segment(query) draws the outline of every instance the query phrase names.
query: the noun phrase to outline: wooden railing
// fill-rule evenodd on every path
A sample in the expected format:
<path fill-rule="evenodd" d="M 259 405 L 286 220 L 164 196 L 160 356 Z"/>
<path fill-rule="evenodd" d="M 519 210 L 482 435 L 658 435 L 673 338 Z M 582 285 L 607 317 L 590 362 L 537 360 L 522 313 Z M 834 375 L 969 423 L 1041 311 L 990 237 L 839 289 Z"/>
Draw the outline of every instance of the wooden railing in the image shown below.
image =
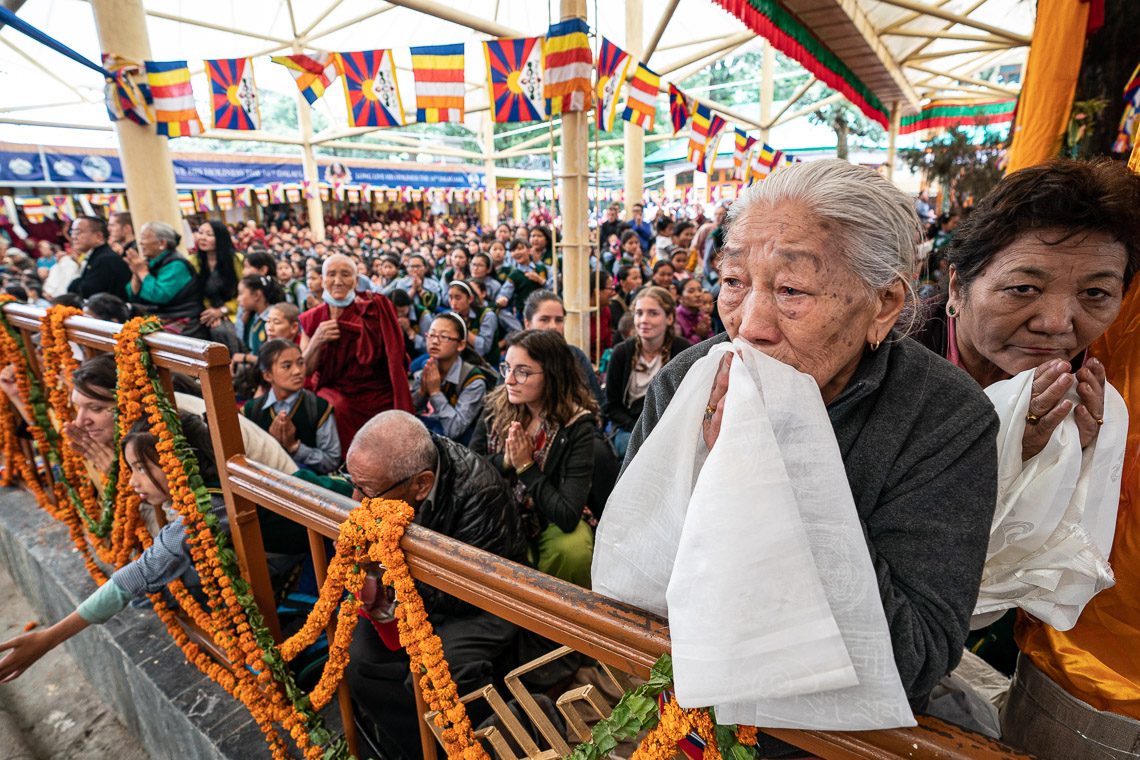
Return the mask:
<path fill-rule="evenodd" d="M 661 618 L 412 524 L 402 543 L 413 577 L 529 630 L 570 647 L 619 672 L 644 678 L 660 655 L 669 650 L 668 626 Z M 227 349 L 221 345 L 161 333 L 145 339 L 169 389 L 169 372 L 188 374 L 201 382 L 211 436 L 219 468 L 235 549 L 268 624 L 280 635 L 256 509 L 261 506 L 304 526 L 309 532 L 314 564 L 319 582 L 327 569 L 324 538 L 335 538 L 354 502 L 246 459 L 238 423 Z M 922 715 L 916 728 L 857 732 L 834 732 L 767 729 L 766 733 L 828 760 L 907 758 L 913 760 L 1015 759 L 1027 757 L 987 738 Z M 69 338 L 90 352 L 113 351 L 116 324 L 76 316 L 67 322 Z M 9 322 L 23 333 L 27 345 L 38 330 L 43 309 L 18 305 L 4 306 Z M 341 711 L 350 741 L 355 745 L 351 708 L 345 687 L 341 689 Z M 435 757 L 435 740 L 421 720 L 425 757 Z"/>

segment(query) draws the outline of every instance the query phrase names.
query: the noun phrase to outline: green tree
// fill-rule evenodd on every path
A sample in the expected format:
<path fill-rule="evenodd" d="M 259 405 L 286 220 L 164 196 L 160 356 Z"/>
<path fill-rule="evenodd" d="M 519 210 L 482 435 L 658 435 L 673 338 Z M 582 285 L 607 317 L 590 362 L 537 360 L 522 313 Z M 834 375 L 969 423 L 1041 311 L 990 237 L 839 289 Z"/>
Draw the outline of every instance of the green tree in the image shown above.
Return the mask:
<path fill-rule="evenodd" d="M 811 123 L 831 128 L 835 132 L 837 140 L 836 155 L 839 159 L 848 160 L 851 138 L 856 137 L 866 139 L 876 144 L 882 142 L 886 134 L 880 125 L 868 118 L 844 100 L 821 105 L 808 114 L 807 118 Z M 809 91 L 801 102 L 804 107 L 822 101 L 834 92 L 825 86 L 818 86 Z"/>
<path fill-rule="evenodd" d="M 965 129 L 951 128 L 928 140 L 923 148 L 903 150 L 901 154 L 912 171 L 920 172 L 926 182 L 940 184 L 953 206 L 962 207 L 985 196 L 1001 179 L 1003 172 L 1001 164 L 1006 146 L 1006 137 L 1000 132 L 984 128 L 979 141 L 975 143 Z"/>

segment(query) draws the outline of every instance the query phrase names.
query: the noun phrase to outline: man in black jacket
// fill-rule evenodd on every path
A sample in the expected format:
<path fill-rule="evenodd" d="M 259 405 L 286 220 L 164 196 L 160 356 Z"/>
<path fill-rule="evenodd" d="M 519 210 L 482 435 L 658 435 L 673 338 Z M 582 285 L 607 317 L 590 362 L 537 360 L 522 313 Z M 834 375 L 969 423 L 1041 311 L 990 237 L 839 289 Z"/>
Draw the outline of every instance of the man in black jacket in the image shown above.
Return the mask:
<path fill-rule="evenodd" d="M 504 481 L 490 464 L 460 444 L 429 433 L 417 418 L 400 410 L 377 414 L 358 431 L 348 451 L 345 463 L 356 491 L 353 496 L 402 500 L 415 508 L 413 523 L 511 560 L 525 561 L 526 547 L 517 512 Z M 388 757 L 420 758 L 418 723 L 407 656 L 401 648 L 389 646 L 393 641 L 392 602 L 385 588 L 372 593 L 362 594 L 373 624 L 358 624 L 350 651 L 347 679 L 363 724 Z M 517 626 L 421 583 L 417 585 L 435 632 L 443 643 L 444 653 L 460 696 L 492 682 L 495 661 L 513 657 Z M 477 705 L 469 707 L 474 725 L 487 715 L 479 715 Z"/>
<path fill-rule="evenodd" d="M 80 259 L 79 276 L 72 281 L 67 292 L 78 294 L 85 299 L 98 293 L 108 293 L 126 299 L 126 285 L 131 281 L 131 272 L 124 259 L 108 245 L 108 229 L 105 221 L 98 217 L 80 216 L 73 221 L 70 228 L 70 238 L 73 250 Z"/>

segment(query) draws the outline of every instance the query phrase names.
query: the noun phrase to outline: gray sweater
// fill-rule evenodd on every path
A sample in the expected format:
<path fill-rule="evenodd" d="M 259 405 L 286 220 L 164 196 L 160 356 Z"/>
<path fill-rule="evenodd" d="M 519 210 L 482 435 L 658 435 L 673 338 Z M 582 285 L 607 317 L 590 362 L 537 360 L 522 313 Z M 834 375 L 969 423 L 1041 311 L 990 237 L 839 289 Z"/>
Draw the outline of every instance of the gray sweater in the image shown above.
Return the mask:
<path fill-rule="evenodd" d="M 997 491 L 996 436 L 1000 422 L 985 393 L 968 375 L 911 339 L 893 336 L 876 352 L 867 351 L 847 387 L 827 406 L 875 571 L 901 680 L 914 709 L 922 710 L 934 685 L 960 661 L 979 587 Z M 683 352 L 663 369 L 650 385 L 643 412 L 632 434 L 625 462 L 630 462 L 663 413 L 690 366 L 728 336 L 722 333 Z"/>

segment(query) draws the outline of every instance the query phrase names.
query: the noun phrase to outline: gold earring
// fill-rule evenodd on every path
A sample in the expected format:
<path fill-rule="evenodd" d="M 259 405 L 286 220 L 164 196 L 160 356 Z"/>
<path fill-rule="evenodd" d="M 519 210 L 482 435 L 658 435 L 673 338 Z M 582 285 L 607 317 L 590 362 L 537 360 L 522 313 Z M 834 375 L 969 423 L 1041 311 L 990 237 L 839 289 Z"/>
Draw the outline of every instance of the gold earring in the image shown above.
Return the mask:
<path fill-rule="evenodd" d="M 881 344 L 881 341 L 877 340 L 870 343 L 870 348 L 872 352 L 877 351 Z"/>

